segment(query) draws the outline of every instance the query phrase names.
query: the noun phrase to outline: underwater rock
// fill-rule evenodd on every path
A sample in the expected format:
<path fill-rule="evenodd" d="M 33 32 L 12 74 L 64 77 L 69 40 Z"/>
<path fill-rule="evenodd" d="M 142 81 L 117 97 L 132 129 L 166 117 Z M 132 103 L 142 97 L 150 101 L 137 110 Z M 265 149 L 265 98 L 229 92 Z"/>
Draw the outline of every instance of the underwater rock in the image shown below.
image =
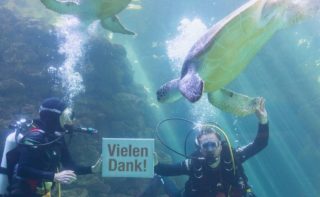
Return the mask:
<path fill-rule="evenodd" d="M 11 71 L 12 74 L 16 74 L 19 71 L 25 71 L 26 73 L 35 72 L 43 69 L 44 65 L 46 65 L 54 60 L 58 62 L 62 60 L 63 57 L 58 53 L 58 42 L 56 37 L 52 34 L 47 34 L 48 30 L 44 28 L 42 24 L 38 22 L 31 19 L 25 18 L 18 18 L 10 11 L 6 9 L 0 8 L 0 14 L 1 24 L 0 31 L 0 59 L 3 64 L 4 62 L 2 69 L 6 70 Z"/>
<path fill-rule="evenodd" d="M 74 99 L 77 124 L 84 126 L 91 126 L 99 130 L 98 135 L 92 136 L 76 134 L 72 137 L 69 147 L 74 160 L 79 164 L 91 165 L 99 157 L 101 149 L 101 137 L 144 137 L 152 135 L 152 129 L 155 125 L 155 120 L 151 114 L 144 89 L 133 81 L 133 70 L 124 47 L 120 45 L 114 44 L 105 39 L 92 38 L 89 42 L 83 64 L 79 70 L 82 74 L 86 91 Z M 0 59 L 1 65 L 0 88 L 0 128 L 6 128 L 9 123 L 22 117 L 31 118 L 37 118 L 39 103 L 44 98 L 50 96 L 62 96 L 61 88 L 52 89 L 55 83 L 47 71 L 48 65 L 60 65 L 65 58 L 58 53 L 58 41 L 54 34 L 48 33 L 48 29 L 41 28 L 41 24 L 27 18 L 16 18 L 13 13 L 5 9 L 0 9 L 0 20 L 2 24 L 0 28 Z M 89 175 L 83 177 L 79 176 L 79 180 L 71 185 L 63 186 L 63 196 L 109 196 L 127 197 L 134 196 L 142 190 L 141 179 L 110 179 L 102 178 L 96 175 Z M 0 143 L 3 146 L 3 137 Z"/>
<path fill-rule="evenodd" d="M 125 58 L 127 55 L 127 53 L 125 49 L 122 45 L 116 44 L 111 45 L 113 46 L 113 49 L 114 53 L 118 54 L 118 56 Z"/>
<path fill-rule="evenodd" d="M 6 79 L 8 80 L 4 80 L 0 81 L 0 94 L 5 95 L 17 95 L 22 94 L 25 90 L 25 85 L 22 83 L 14 79 Z"/>
<path fill-rule="evenodd" d="M 120 45 L 111 44 L 108 40 L 95 38 L 90 41 L 86 55 L 86 60 L 85 65 L 90 65 L 83 72 L 84 85 L 86 86 L 86 91 L 81 96 L 76 98 L 75 105 L 78 121 L 90 123 L 88 119 L 92 119 L 95 127 L 100 131 L 98 136 L 109 137 L 141 137 L 152 136 L 152 129 L 155 124 L 155 120 L 148 113 L 151 111 L 147 101 L 146 94 L 141 86 L 136 84 L 133 79 L 133 71 L 130 63 L 126 56 L 126 51 L 124 47 Z M 104 178 L 104 184 L 101 184 L 99 179 L 95 180 L 85 180 L 79 179 L 78 184 L 82 185 L 88 188 L 89 193 L 99 197 L 106 196 L 110 197 L 115 196 L 136 196 L 143 188 L 142 179 L 108 179 Z M 87 163 L 96 152 L 100 150 L 101 143 L 92 138 L 83 139 L 80 136 L 73 145 L 77 161 Z M 84 143 L 87 151 L 83 154 L 83 150 L 84 146 L 76 146 Z M 96 188 L 90 187 L 91 181 L 97 185 Z"/>
<path fill-rule="evenodd" d="M 142 98 L 140 98 L 137 96 L 136 95 L 124 92 L 119 92 L 121 93 L 118 93 L 113 96 L 114 100 L 118 100 L 116 101 L 123 103 L 128 103 L 136 105 L 140 103 L 141 100 L 142 102 Z"/>
<path fill-rule="evenodd" d="M 81 188 L 75 188 L 77 189 L 67 190 L 62 190 L 62 196 L 67 196 L 72 197 L 70 196 L 79 197 L 87 197 L 89 196 L 88 193 L 87 189 Z"/>
<path fill-rule="evenodd" d="M 48 34 L 48 30 L 43 28 L 41 23 L 28 18 L 18 18 L 10 11 L 0 7 L 0 18 L 1 22 L 0 31 L 0 52 L 1 72 L 0 80 L 5 80 L 12 79 L 21 82 L 26 90 L 25 93 L 35 99 L 42 99 L 44 95 L 49 95 L 53 93 L 52 87 L 53 81 L 50 81 L 51 78 L 46 71 L 46 65 L 50 65 L 53 61 L 57 64 L 59 64 L 63 57 L 58 52 L 58 42 L 56 37 L 52 34 Z"/>
<path fill-rule="evenodd" d="M 89 73 L 85 72 L 84 79 L 89 87 L 95 87 L 99 81 L 99 85 L 104 84 L 106 88 L 110 88 L 114 93 L 120 90 L 122 85 L 128 85 L 129 87 L 133 85 L 132 69 L 126 57 L 126 52 L 124 48 L 120 45 L 112 44 L 106 40 L 100 39 L 91 39 L 88 48 L 90 49 L 87 53 L 87 64 L 93 65 L 93 72 Z"/>
<path fill-rule="evenodd" d="M 39 54 L 35 53 L 30 47 L 29 44 L 21 42 L 15 42 L 17 43 L 13 43 L 7 48 L 2 52 L 3 60 L 6 65 L 15 65 L 15 69 L 23 70 L 23 67 L 27 65 L 34 64 L 34 60 L 38 59 L 39 58 Z"/>
<path fill-rule="evenodd" d="M 113 96 L 113 101 L 117 103 L 117 106 L 114 106 L 114 111 L 113 116 L 120 119 L 125 120 L 132 117 L 136 116 L 141 109 L 142 105 L 142 98 L 140 98 L 135 95 L 127 93 L 118 93 L 114 95 Z M 122 113 L 125 111 L 127 113 Z"/>
<path fill-rule="evenodd" d="M 35 117 L 36 115 L 38 110 L 38 106 L 37 106 L 30 104 L 27 103 L 25 104 L 21 107 L 21 114 L 28 115 L 27 117 Z"/>
<path fill-rule="evenodd" d="M 85 187 L 90 188 L 89 192 L 95 195 L 91 195 L 94 196 L 98 194 L 107 194 L 110 192 L 111 188 L 107 183 L 104 183 L 102 179 L 97 177 L 98 176 L 88 175 L 90 176 L 82 177 L 79 180 L 78 188 L 79 187 Z"/>
<path fill-rule="evenodd" d="M 48 33 L 47 29 L 42 28 L 40 23 L 28 18 L 19 18 L 12 12 L 1 7 L 0 10 L 0 19 L 1 23 L 0 28 L 0 68 L 1 72 L 0 81 L 0 128 L 2 133 L 5 133 L 9 124 L 18 120 L 23 117 L 28 119 L 37 118 L 39 103 L 45 97 L 54 93 L 51 89 L 50 77 L 43 72 L 45 66 L 51 63 L 53 57 L 57 63 L 62 60 L 57 51 L 58 46 L 56 37 Z M 4 139 L 7 135 L 0 136 L 0 151 L 2 155 Z"/>

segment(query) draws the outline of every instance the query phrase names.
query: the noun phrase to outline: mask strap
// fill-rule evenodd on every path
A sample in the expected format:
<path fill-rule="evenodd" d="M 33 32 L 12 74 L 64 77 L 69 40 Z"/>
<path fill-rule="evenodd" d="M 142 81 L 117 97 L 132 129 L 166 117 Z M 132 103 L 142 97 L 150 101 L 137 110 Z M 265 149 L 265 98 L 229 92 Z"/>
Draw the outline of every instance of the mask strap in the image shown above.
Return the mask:
<path fill-rule="evenodd" d="M 41 106 L 40 106 L 39 113 L 43 111 L 48 111 L 60 114 L 63 112 L 59 111 L 61 110 L 48 108 Z"/>

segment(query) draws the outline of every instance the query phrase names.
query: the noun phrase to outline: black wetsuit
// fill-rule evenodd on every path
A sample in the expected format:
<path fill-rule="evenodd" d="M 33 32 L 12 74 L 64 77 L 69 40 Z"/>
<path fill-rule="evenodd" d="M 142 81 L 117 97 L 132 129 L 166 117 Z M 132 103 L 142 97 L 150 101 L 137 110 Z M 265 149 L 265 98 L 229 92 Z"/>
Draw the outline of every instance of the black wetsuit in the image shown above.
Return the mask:
<path fill-rule="evenodd" d="M 269 137 L 269 129 L 268 124 L 259 124 L 259 127 L 257 135 L 254 141 L 245 146 L 233 151 L 236 165 L 236 176 L 234 173 L 230 155 L 231 155 L 227 145 L 223 145 L 221 156 L 221 161 L 218 167 L 213 169 L 207 165 L 204 160 L 197 159 L 195 158 L 201 156 L 199 150 L 191 155 L 196 159 L 188 159 L 180 163 L 174 164 L 159 164 L 155 166 L 155 173 L 162 176 L 171 176 L 188 175 L 189 178 L 185 185 L 185 189 L 183 193 L 183 197 L 215 197 L 220 193 L 226 195 L 231 194 L 229 190 L 232 186 L 233 190 L 234 188 L 232 196 L 244 196 L 247 180 L 241 164 L 248 159 L 256 154 L 267 146 Z"/>
<path fill-rule="evenodd" d="M 43 185 L 46 183 L 52 183 L 54 179 L 54 175 L 62 164 L 63 169 L 73 170 L 77 175 L 91 173 L 91 166 L 85 167 L 76 165 L 71 158 L 70 154 L 66 145 L 64 137 L 50 145 L 33 147 L 34 146 L 19 145 L 18 149 L 19 151 L 19 159 L 18 163 L 15 168 L 12 185 L 10 189 L 13 196 L 41 196 L 44 195 L 36 191 L 40 188 L 45 189 L 44 193 L 50 192 L 51 186 L 47 192 L 48 188 Z M 57 138 L 57 136 L 52 134 L 51 136 L 39 128 L 39 125 L 42 123 L 35 121 L 38 123 L 36 128 L 32 128 L 25 136 L 22 143 L 42 144 L 47 143 Z"/>

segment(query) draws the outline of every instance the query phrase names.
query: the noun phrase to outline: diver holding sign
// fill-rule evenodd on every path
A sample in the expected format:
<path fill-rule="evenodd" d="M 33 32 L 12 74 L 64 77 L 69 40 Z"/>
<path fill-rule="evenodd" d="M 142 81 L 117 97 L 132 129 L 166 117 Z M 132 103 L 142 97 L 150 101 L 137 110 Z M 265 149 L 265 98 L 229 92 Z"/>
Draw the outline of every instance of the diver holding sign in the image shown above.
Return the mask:
<path fill-rule="evenodd" d="M 99 173 L 101 165 L 101 159 L 98 160 L 94 166 L 78 166 L 72 159 L 64 138 L 65 134 L 76 132 L 89 133 L 96 133 L 97 130 L 90 128 L 75 128 L 73 125 L 73 116 L 72 109 L 64 102 L 57 98 L 49 98 L 44 100 L 39 110 L 39 114 L 40 118 L 29 122 L 22 120 L 13 125 L 14 132 L 9 135 L 6 140 L 6 145 L 1 164 L 1 168 L 2 172 L 0 178 L 0 196 L 21 197 L 34 197 L 49 196 L 54 184 L 69 184 L 76 180 L 78 175 L 93 173 Z M 60 168 L 61 164 L 63 168 Z"/>
<path fill-rule="evenodd" d="M 156 162 L 154 170 L 157 175 L 150 185 L 140 197 L 146 197 L 154 195 L 155 184 L 162 183 L 167 194 L 171 197 L 231 197 L 255 197 L 248 183 L 248 179 L 241 164 L 245 161 L 255 155 L 267 146 L 269 137 L 269 130 L 267 112 L 265 108 L 265 100 L 260 97 L 258 103 L 255 113 L 259 121 L 259 128 L 254 141 L 237 149 L 232 148 L 225 132 L 218 126 L 211 124 L 197 126 L 198 133 L 195 139 L 197 150 L 187 157 L 187 159 L 179 163 L 173 164 L 165 164 Z M 166 176 L 179 176 L 188 174 L 189 178 L 183 191 L 178 190 Z M 156 155 L 154 160 L 158 161 Z"/>

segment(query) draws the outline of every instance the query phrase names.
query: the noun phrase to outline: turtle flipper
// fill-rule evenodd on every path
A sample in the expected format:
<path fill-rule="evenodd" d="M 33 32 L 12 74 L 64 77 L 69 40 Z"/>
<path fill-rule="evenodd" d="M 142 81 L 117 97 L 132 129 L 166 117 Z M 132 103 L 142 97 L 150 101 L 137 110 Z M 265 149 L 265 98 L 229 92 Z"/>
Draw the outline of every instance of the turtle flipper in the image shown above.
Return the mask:
<path fill-rule="evenodd" d="M 179 83 L 179 87 L 181 94 L 191 102 L 193 102 L 192 103 L 197 101 L 201 98 L 203 90 L 204 85 L 203 81 L 200 77 L 198 73 L 194 72 L 187 72 L 180 81 Z"/>
<path fill-rule="evenodd" d="M 157 98 L 158 102 L 165 103 L 169 103 L 174 102 L 180 99 L 182 96 L 179 90 L 179 83 L 180 79 L 175 79 L 166 83 L 159 88 L 157 92 Z"/>
<path fill-rule="evenodd" d="M 79 5 L 75 3 L 71 2 L 62 2 L 55 0 L 41 0 L 41 1 L 45 6 L 47 8 L 58 13 L 63 14 L 76 14 L 78 11 L 78 7 Z"/>
<path fill-rule="evenodd" d="M 258 104 L 258 99 L 256 96 L 255 98 L 249 97 L 245 95 L 234 92 L 230 90 L 224 88 L 210 93 L 208 93 L 208 99 L 211 104 L 216 107 L 223 111 L 231 113 L 238 116 L 246 116 L 251 114 L 254 113 Z"/>
<path fill-rule="evenodd" d="M 108 17 L 101 19 L 101 24 L 103 28 L 115 33 L 119 33 L 131 35 L 135 35 L 135 33 L 128 30 L 121 24 L 117 16 L 111 16 L 113 17 Z"/>

